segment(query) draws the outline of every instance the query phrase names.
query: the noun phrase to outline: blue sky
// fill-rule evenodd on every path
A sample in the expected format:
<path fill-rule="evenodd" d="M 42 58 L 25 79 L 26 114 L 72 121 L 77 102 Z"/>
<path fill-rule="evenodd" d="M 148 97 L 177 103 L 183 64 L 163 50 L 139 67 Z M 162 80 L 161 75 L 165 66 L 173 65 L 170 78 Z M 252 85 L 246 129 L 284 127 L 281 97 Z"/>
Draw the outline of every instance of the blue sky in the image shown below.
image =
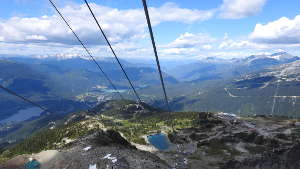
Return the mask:
<path fill-rule="evenodd" d="M 152 22 L 154 27 L 155 37 L 159 47 L 160 55 L 164 58 L 170 58 L 179 59 L 188 57 L 197 59 L 212 56 L 225 58 L 242 57 L 252 54 L 270 53 L 284 50 L 296 55 L 300 54 L 300 6 L 300 0 L 253 0 L 249 1 L 239 0 L 148 0 Z M 59 19 L 47 0 L 3 0 L 0 9 L 0 54 L 13 54 L 36 55 L 41 57 L 54 56 L 63 56 L 70 57 L 84 55 L 84 51 L 78 45 L 66 27 Z M 151 55 L 151 51 L 147 29 L 140 0 L 89 0 L 96 14 L 117 51 L 124 57 L 131 58 L 145 58 Z M 95 25 L 82 0 L 53 0 L 58 6 L 84 41 L 98 57 L 110 56 Z"/>

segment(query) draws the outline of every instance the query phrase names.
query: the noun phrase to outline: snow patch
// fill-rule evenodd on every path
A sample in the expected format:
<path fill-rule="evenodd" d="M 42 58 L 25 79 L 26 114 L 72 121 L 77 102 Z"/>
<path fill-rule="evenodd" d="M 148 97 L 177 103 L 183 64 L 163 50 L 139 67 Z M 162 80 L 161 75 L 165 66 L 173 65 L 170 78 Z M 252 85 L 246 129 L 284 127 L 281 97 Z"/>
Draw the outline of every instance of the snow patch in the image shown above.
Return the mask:
<path fill-rule="evenodd" d="M 116 157 L 112 157 L 111 154 L 108 154 L 101 159 L 107 159 L 112 161 L 112 163 L 116 163 L 117 162 L 117 158 Z"/>
<path fill-rule="evenodd" d="M 231 92 L 229 92 L 228 88 L 224 88 L 224 89 L 228 94 L 230 97 L 240 97 L 238 96 L 233 95 Z"/>
<path fill-rule="evenodd" d="M 186 158 L 184 158 L 184 164 L 187 165 L 188 163 L 188 159 Z"/>
<path fill-rule="evenodd" d="M 85 148 L 82 150 L 87 151 L 91 149 L 91 146 L 89 146 Z"/>
<path fill-rule="evenodd" d="M 89 168 L 90 169 L 97 169 L 97 168 L 96 164 L 92 165 L 90 163 Z"/>

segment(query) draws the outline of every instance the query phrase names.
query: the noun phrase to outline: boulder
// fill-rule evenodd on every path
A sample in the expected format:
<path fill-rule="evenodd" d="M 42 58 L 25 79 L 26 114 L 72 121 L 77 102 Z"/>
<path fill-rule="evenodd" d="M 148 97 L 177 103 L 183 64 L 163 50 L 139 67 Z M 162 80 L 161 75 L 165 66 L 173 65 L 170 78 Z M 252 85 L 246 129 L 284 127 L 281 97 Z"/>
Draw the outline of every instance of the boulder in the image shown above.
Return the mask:
<path fill-rule="evenodd" d="M 190 141 L 188 137 L 184 135 L 179 135 L 176 133 L 172 133 L 168 134 L 168 137 L 171 143 L 178 144 L 180 144 L 189 143 Z"/>
<path fill-rule="evenodd" d="M 120 135 L 120 133 L 113 130 L 109 130 L 105 131 L 102 130 L 97 133 L 96 132 L 96 137 L 94 139 L 94 143 L 95 143 L 99 146 L 117 145 L 129 148 L 137 149 L 132 145 L 124 138 Z"/>
<path fill-rule="evenodd" d="M 294 146 L 289 151 L 287 154 L 287 163 L 291 169 L 299 169 L 300 167 L 300 144 L 298 144 Z"/>
<path fill-rule="evenodd" d="M 260 135 L 259 135 L 255 137 L 254 142 L 254 143 L 259 145 L 263 145 L 265 142 L 264 136 Z"/>
<path fill-rule="evenodd" d="M 248 131 L 250 132 L 244 131 L 243 132 L 237 133 L 234 135 L 236 138 L 240 139 L 245 142 L 254 142 L 255 139 L 258 134 L 256 132 Z"/>
<path fill-rule="evenodd" d="M 196 132 L 192 133 L 189 137 L 194 141 L 197 141 L 205 139 L 209 137 L 207 134 L 201 133 L 194 133 Z"/>

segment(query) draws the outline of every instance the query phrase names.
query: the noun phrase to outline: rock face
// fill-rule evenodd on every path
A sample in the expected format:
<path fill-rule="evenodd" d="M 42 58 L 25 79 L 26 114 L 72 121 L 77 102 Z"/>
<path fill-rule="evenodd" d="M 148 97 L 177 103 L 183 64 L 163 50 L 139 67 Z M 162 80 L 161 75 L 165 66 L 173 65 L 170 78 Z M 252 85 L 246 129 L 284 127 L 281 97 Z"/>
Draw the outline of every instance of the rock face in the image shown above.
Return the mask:
<path fill-rule="evenodd" d="M 161 132 L 167 132 L 171 144 L 167 150 L 161 150 L 151 149 L 151 153 L 139 150 L 123 137 L 123 135 L 129 138 L 125 131 L 131 128 L 123 128 L 122 134 L 112 129 L 117 129 L 121 126 L 134 121 L 127 120 L 123 120 L 127 123 L 120 123 L 122 117 L 136 117 L 142 115 L 147 115 L 153 113 L 157 113 L 155 109 L 130 102 L 123 104 L 108 101 L 94 109 L 89 111 L 71 115 L 67 121 L 68 126 L 63 130 L 59 130 L 58 134 L 63 136 L 62 140 L 67 139 L 64 144 L 56 140 L 52 143 L 57 146 L 56 150 L 43 151 L 37 154 L 18 156 L 8 161 L 4 164 L 0 165 L 0 169 L 23 169 L 25 164 L 30 157 L 35 159 L 41 164 L 43 169 L 60 169 L 64 168 L 69 169 L 88 169 L 92 168 L 103 169 L 111 168 L 118 169 L 151 169 L 155 168 L 160 169 L 168 169 L 172 168 L 181 169 L 300 169 L 300 125 L 296 125 L 300 120 L 261 116 L 242 118 L 226 113 L 214 113 L 204 112 L 200 113 L 192 112 L 191 118 L 183 118 L 189 114 L 178 113 L 175 119 L 176 124 L 175 126 L 176 132 L 168 133 L 168 126 L 161 126 L 160 129 L 167 128 Z M 111 127 L 103 125 L 101 122 L 106 123 L 119 123 L 121 125 Z M 133 144 L 140 148 L 154 148 L 149 145 L 143 145 Z M 140 125 L 143 121 L 138 123 L 134 123 L 137 128 L 146 126 Z M 45 135 L 48 141 L 50 134 Z M 149 133 L 140 136 L 145 138 Z M 157 132 L 157 130 L 148 130 L 151 132 Z M 186 125 L 182 127 L 183 120 Z M 39 151 L 47 148 L 42 147 Z M 103 113 L 102 109 L 108 111 Z M 163 123 L 164 121 L 152 124 Z M 155 117 L 160 118 L 163 116 L 156 116 Z M 133 132 L 129 135 L 137 134 Z M 46 143 L 43 139 L 41 143 Z M 100 117 L 106 117 L 101 120 Z M 110 118 L 107 114 L 111 114 Z M 116 121 L 108 121 L 112 119 Z M 6 154 L 10 154 L 8 150 Z M 27 141 L 25 146 L 28 146 Z M 65 136 L 69 133 L 68 137 Z M 71 138 L 72 140 L 66 141 Z"/>
<path fill-rule="evenodd" d="M 133 146 L 117 132 L 113 130 L 109 130 L 105 131 L 101 130 L 95 134 L 95 138 L 93 140 L 94 143 L 100 146 L 116 145 L 133 149 L 137 149 Z"/>
<path fill-rule="evenodd" d="M 18 156 L 8 161 L 4 164 L 0 165 L 0 169 L 23 169 L 29 158 L 33 158 L 37 160 L 41 165 L 41 169 L 80 169 L 88 169 L 92 166 L 96 166 L 97 169 L 105 169 L 109 168 L 120 169 L 126 169 L 130 168 L 141 169 L 147 168 L 151 169 L 154 168 L 158 168 L 165 169 L 170 168 L 166 163 L 156 156 L 148 152 L 138 150 L 133 146 L 117 132 L 112 130 L 105 131 L 101 131 L 97 132 L 71 143 L 64 148 L 59 150 L 50 150 L 41 152 L 37 154 L 29 155 L 24 155 Z"/>
<path fill-rule="evenodd" d="M 291 148 L 287 150 L 276 151 L 273 153 L 266 153 L 260 158 L 248 159 L 241 161 L 234 161 L 234 160 L 229 162 L 224 166 L 220 169 L 272 169 L 299 169 L 300 167 L 300 155 L 299 157 L 300 149 L 300 145 L 298 144 L 296 145 L 295 145 Z"/>
<path fill-rule="evenodd" d="M 197 149 L 193 152 L 186 154 L 188 160 L 186 168 L 209 169 L 300 169 L 300 127 L 290 125 L 290 120 L 278 118 L 258 117 L 251 119 L 249 118 L 246 120 L 224 113 L 199 113 L 199 127 L 195 128 L 185 129 L 179 131 L 175 134 L 169 134 L 170 141 L 175 144 L 186 145 L 193 143 L 197 145 Z"/>

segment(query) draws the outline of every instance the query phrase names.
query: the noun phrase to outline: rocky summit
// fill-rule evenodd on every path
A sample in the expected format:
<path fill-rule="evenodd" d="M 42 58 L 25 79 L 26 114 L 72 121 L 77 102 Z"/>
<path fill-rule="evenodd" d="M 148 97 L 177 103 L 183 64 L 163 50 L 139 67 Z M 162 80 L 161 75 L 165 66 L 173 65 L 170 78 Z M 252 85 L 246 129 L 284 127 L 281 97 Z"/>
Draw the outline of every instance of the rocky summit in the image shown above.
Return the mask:
<path fill-rule="evenodd" d="M 219 169 L 296 169 L 300 168 L 300 158 L 298 154 L 300 150 L 299 138 L 299 123 L 294 120 L 272 117 L 263 117 L 240 118 L 234 115 L 223 113 L 219 113 L 215 114 L 211 113 L 199 113 L 199 127 L 184 129 L 169 135 L 170 140 L 179 147 L 188 147 L 188 145 L 196 145 L 195 149 L 188 151 L 185 148 L 181 149 L 181 154 L 182 158 L 186 158 L 186 164 L 184 168 Z"/>
<path fill-rule="evenodd" d="M 153 168 L 174 169 L 296 169 L 300 168 L 300 120 L 280 117 L 259 116 L 247 117 L 242 117 L 232 114 L 220 112 L 176 112 L 170 113 L 144 105 L 139 105 L 133 102 L 107 101 L 88 111 L 71 114 L 68 118 L 58 121 L 48 129 L 36 133 L 17 144 L 7 146 L 1 153 L 0 158 L 2 162 L 0 168 L 11 169 L 22 169 L 27 165 L 37 165 L 44 169 L 59 169 L 63 168 L 70 169 L 78 168 L 89 169 L 105 169 L 110 168 L 125 169 L 129 168 L 140 169 Z M 156 134 L 166 135 L 168 145 L 163 149 L 157 148 L 154 144 L 149 142 L 148 137 Z M 160 140 L 154 140 L 155 144 L 160 144 Z M 165 137 L 152 137 L 157 139 Z"/>
<path fill-rule="evenodd" d="M 4 164 L 0 166 L 1 169 L 23 169 L 24 167 L 29 161 L 28 159 L 33 159 L 37 160 L 40 164 L 41 168 L 46 169 L 60 169 L 64 168 L 69 169 L 84 168 L 88 169 L 95 168 L 101 169 L 112 168 L 120 169 L 135 168 L 169 168 L 168 165 L 156 156 L 148 152 L 138 150 L 122 137 L 119 133 L 112 130 L 103 131 L 101 130 L 85 137 L 79 139 L 75 141 L 71 141 L 67 146 L 61 149 L 57 150 L 46 150 L 36 154 L 32 154 L 20 155 L 13 158 L 8 161 Z"/>

